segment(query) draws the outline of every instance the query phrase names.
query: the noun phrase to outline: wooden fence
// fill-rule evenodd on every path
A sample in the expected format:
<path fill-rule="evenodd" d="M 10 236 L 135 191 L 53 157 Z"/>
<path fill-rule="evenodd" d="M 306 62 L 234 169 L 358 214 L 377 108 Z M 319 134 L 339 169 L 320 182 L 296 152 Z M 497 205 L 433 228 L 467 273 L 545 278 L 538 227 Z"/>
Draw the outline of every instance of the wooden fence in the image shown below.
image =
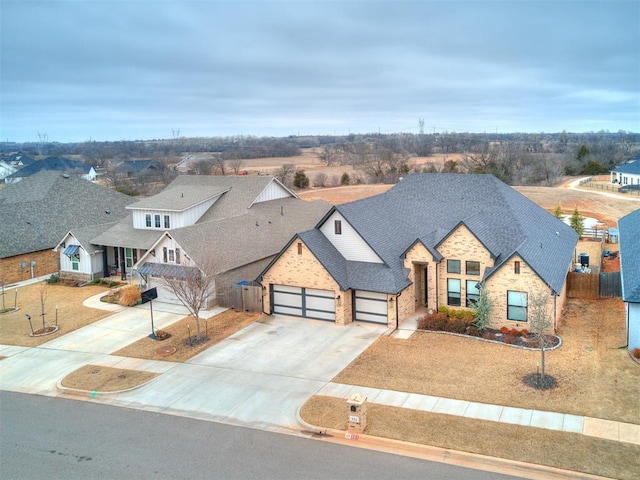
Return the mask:
<path fill-rule="evenodd" d="M 217 296 L 218 304 L 223 307 L 231 308 L 237 311 L 254 312 L 262 312 L 262 287 L 258 285 L 247 285 L 229 285 L 223 286 L 218 289 Z"/>
<path fill-rule="evenodd" d="M 621 284 L 619 272 L 586 274 L 582 273 L 570 272 L 567 278 L 567 298 L 579 298 L 594 299 L 616 297 L 621 297 Z"/>

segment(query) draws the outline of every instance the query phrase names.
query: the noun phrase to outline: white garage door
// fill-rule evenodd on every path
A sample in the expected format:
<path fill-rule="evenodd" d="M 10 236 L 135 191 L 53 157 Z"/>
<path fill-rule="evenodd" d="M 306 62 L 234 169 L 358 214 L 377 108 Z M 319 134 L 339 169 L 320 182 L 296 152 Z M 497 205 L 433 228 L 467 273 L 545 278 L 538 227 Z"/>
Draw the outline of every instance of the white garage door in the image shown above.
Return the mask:
<path fill-rule="evenodd" d="M 382 293 L 363 291 L 356 290 L 355 295 L 355 320 L 382 324 L 387 325 L 388 321 L 387 316 L 387 295 Z"/>
<path fill-rule="evenodd" d="M 172 304 L 182 305 L 182 302 L 179 300 L 170 287 L 160 283 L 156 278 L 151 277 L 149 284 L 153 287 L 157 287 L 157 295 L 158 293 L 157 301 Z"/>
<path fill-rule="evenodd" d="M 323 290 L 282 285 L 273 285 L 273 313 L 278 314 L 331 321 L 335 321 L 335 303 L 333 291 Z"/>

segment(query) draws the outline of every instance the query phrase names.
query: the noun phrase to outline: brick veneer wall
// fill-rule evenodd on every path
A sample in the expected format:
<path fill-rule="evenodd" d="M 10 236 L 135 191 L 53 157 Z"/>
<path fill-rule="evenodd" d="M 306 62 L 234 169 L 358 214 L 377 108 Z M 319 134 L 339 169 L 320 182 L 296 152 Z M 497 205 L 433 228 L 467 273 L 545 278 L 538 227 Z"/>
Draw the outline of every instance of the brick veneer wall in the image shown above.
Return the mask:
<path fill-rule="evenodd" d="M 34 277 L 42 276 L 58 272 L 58 253 L 51 250 L 44 250 L 0 259 L 0 279 L 6 284 L 10 284 L 21 281 L 31 279 L 31 261 L 35 261 L 34 273 Z M 24 269 L 21 266 L 23 262 L 27 265 Z"/>

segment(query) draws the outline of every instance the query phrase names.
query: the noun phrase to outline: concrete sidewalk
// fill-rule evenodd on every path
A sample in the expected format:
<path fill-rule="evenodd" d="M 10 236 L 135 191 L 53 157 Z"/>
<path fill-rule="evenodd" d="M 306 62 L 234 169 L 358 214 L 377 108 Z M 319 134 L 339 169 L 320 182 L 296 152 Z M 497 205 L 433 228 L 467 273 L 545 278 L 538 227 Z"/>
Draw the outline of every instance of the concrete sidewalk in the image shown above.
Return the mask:
<path fill-rule="evenodd" d="M 321 395 L 346 399 L 355 393 L 367 394 L 368 402 L 390 406 L 491 421 L 579 434 L 640 445 L 640 425 L 626 423 L 569 414 L 488 404 L 410 393 L 341 384 L 330 382 L 317 393 Z"/>

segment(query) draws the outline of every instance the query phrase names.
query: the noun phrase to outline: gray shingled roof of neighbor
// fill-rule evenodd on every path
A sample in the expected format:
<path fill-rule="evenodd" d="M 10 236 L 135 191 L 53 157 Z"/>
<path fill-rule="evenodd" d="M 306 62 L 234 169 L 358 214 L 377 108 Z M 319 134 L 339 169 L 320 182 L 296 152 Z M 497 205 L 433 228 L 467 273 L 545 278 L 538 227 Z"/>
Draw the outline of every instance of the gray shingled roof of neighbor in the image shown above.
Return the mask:
<path fill-rule="evenodd" d="M 53 249 L 68 231 L 75 228 L 111 222 L 127 215 L 125 206 L 131 202 L 131 197 L 75 176 L 64 178 L 60 172 L 42 171 L 14 184 L 5 185 L 0 191 L 0 259 L 26 253 L 48 249 Z"/>
<path fill-rule="evenodd" d="M 103 250 L 102 246 L 91 243 L 91 240 L 100 234 L 111 228 L 117 224 L 117 221 L 104 224 L 96 225 L 91 225 L 84 227 L 74 228 L 69 232 L 75 237 L 79 244 L 87 253 L 92 254 Z"/>
<path fill-rule="evenodd" d="M 151 169 L 160 170 L 164 167 L 153 160 L 125 160 L 116 167 L 115 171 L 119 173 L 138 173 L 143 171 L 147 169 Z"/>
<path fill-rule="evenodd" d="M 640 303 L 640 208 L 618 220 L 621 275 L 623 301 L 633 303 Z"/>
<path fill-rule="evenodd" d="M 92 244 L 116 247 L 126 247 L 147 250 L 158 240 L 164 231 L 159 230 L 133 229 L 133 222 L 131 214 L 126 217 L 107 230 L 97 235 L 90 240 Z"/>
<path fill-rule="evenodd" d="M 640 174 L 640 157 L 635 159 L 617 166 L 611 171 L 618 173 L 636 174 Z"/>
<path fill-rule="evenodd" d="M 242 215 L 205 222 L 190 226 L 169 231 L 170 234 L 196 264 L 207 265 L 211 260 L 215 273 L 221 273 L 277 254 L 285 243 L 299 230 L 312 228 L 332 207 L 324 201 L 307 202 L 296 198 L 289 197 L 255 204 Z"/>
<path fill-rule="evenodd" d="M 26 178 L 44 170 L 51 171 L 69 171 L 78 170 L 83 172 L 84 174 L 89 173 L 91 167 L 81 162 L 68 159 L 64 157 L 47 157 L 47 158 L 37 161 L 25 166 L 16 172 L 6 178 Z"/>
<path fill-rule="evenodd" d="M 373 275 L 333 251 L 330 255 L 323 251 L 328 246 L 316 234 L 304 233 L 301 238 L 314 240 L 310 248 L 339 283 L 347 271 L 356 280 L 359 289 L 396 294 L 408 286 L 407 271 L 403 265 L 403 254 L 417 241 L 421 241 L 432 253 L 456 226 L 464 224 L 489 251 L 496 262 L 495 268 L 487 269 L 485 279 L 497 271 L 500 265 L 515 254 L 519 254 L 556 293 L 560 293 L 579 237 L 574 230 L 510 187 L 491 175 L 453 174 L 414 174 L 405 178 L 386 193 L 365 199 L 336 206 L 336 210 L 345 218 L 375 251 L 393 274 L 380 270 L 381 274 Z"/>

